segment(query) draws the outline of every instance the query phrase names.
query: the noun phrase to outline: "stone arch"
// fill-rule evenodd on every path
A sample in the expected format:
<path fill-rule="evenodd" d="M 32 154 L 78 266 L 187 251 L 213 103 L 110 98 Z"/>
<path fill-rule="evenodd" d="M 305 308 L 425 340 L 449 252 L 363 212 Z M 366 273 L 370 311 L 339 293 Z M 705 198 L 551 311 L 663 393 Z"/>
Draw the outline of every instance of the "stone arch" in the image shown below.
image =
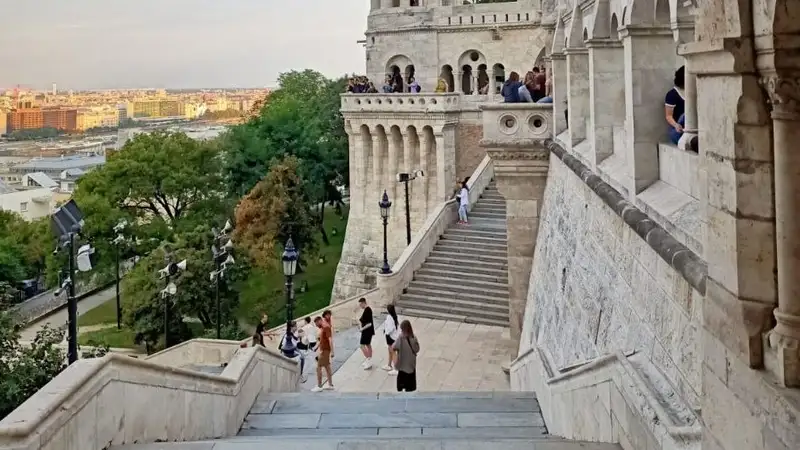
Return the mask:
<path fill-rule="evenodd" d="M 405 67 L 404 72 L 404 80 L 406 84 L 410 84 L 415 77 L 416 76 L 414 64 L 410 64 Z"/>
<path fill-rule="evenodd" d="M 671 14 L 670 9 L 669 0 L 655 0 L 654 19 L 654 23 L 662 25 L 671 24 Z"/>
<path fill-rule="evenodd" d="M 440 73 L 440 77 L 447 83 L 447 92 L 454 92 L 454 75 L 452 66 L 448 65 L 443 65 Z"/>
<path fill-rule="evenodd" d="M 588 40 L 589 39 L 588 34 L 588 29 L 584 27 L 582 35 L 582 39 L 584 42 Z"/>
<path fill-rule="evenodd" d="M 615 40 L 619 40 L 619 24 L 616 13 L 611 15 L 610 30 L 610 38 Z"/>
<path fill-rule="evenodd" d="M 591 31 L 589 37 L 593 39 L 600 38 L 609 38 L 614 31 L 611 29 L 609 17 L 610 17 L 610 5 L 609 0 L 597 0 L 595 4 L 594 15 Z"/>
<path fill-rule="evenodd" d="M 385 190 L 392 181 L 394 177 L 389 172 L 388 147 L 389 143 L 386 131 L 383 125 L 380 124 L 375 126 L 373 134 L 378 138 L 379 144 L 379 148 L 377 153 L 377 157 L 374 162 L 377 193 L 379 194 Z"/>
<path fill-rule="evenodd" d="M 627 26 L 629 22 L 628 23 L 627 12 L 627 6 L 626 6 L 624 7 L 623 7 L 621 15 L 622 20 L 621 23 L 623 26 Z"/>
<path fill-rule="evenodd" d="M 461 67 L 461 80 L 462 90 L 464 94 L 471 94 L 473 91 L 472 81 L 473 75 L 473 70 L 471 65 L 466 64 Z"/>
<path fill-rule="evenodd" d="M 477 70 L 477 87 L 480 94 L 484 94 L 488 93 L 489 83 L 490 79 L 488 73 L 486 64 L 479 64 Z"/>
<path fill-rule="evenodd" d="M 492 69 L 492 76 L 494 81 L 495 89 L 495 94 L 500 93 L 501 87 L 505 81 L 505 69 L 504 65 L 500 63 L 496 63 Z"/>
<path fill-rule="evenodd" d="M 572 12 L 569 29 L 567 35 L 567 40 L 565 46 L 568 48 L 584 48 L 583 18 L 582 11 L 579 5 L 579 2 L 576 2 Z"/>
<path fill-rule="evenodd" d="M 534 66 L 539 67 L 544 64 L 544 59 L 546 55 L 545 50 L 546 52 L 545 48 L 542 48 L 535 59 Z"/>
<path fill-rule="evenodd" d="M 403 92 L 405 84 L 404 72 L 409 66 L 413 66 L 412 60 L 404 55 L 400 54 L 392 57 L 386 62 L 386 73 L 392 77 L 392 83 L 395 85 L 399 85 L 399 92 Z"/>
<path fill-rule="evenodd" d="M 485 57 L 482 52 L 474 49 L 471 49 L 464 52 L 459 58 L 459 66 L 469 65 L 472 67 L 476 67 L 481 64 L 486 64 L 487 62 Z"/>
<path fill-rule="evenodd" d="M 623 18 L 625 25 L 653 25 L 657 24 L 664 25 L 669 25 L 669 6 L 666 0 L 632 0 L 629 5 L 627 18 Z M 663 16 L 666 11 L 666 17 Z"/>

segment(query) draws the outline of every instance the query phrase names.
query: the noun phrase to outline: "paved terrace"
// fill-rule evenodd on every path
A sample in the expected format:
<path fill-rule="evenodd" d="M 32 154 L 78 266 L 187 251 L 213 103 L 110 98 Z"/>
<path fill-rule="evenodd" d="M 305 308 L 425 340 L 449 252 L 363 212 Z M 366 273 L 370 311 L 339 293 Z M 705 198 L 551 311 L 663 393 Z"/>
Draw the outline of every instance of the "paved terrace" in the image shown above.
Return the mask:
<path fill-rule="evenodd" d="M 501 366 L 508 361 L 514 350 L 508 328 L 420 318 L 411 318 L 411 323 L 420 342 L 421 349 L 417 362 L 418 390 L 422 392 L 483 391 L 509 391 L 509 381 Z M 396 391 L 395 378 L 380 368 L 387 363 L 387 347 L 382 329 L 383 317 L 376 317 L 377 334 L 373 341 L 373 368 L 367 371 L 361 368 L 363 357 L 358 347 L 359 333 L 357 327 L 339 328 L 334 338 L 335 350 L 333 365 L 335 386 L 339 392 L 360 392 L 375 393 Z M 312 357 L 307 363 L 304 373 L 308 378 L 301 388 L 308 391 L 316 385 L 315 364 Z"/>

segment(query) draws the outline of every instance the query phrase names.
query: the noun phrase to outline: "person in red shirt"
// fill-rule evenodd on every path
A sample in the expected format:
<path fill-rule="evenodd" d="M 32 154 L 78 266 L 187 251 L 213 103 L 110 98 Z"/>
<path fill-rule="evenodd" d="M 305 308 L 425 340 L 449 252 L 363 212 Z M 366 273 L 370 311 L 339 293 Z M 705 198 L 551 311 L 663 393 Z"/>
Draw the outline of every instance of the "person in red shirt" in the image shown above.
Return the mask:
<path fill-rule="evenodd" d="M 318 381 L 317 386 L 312 389 L 312 392 L 320 392 L 323 390 L 333 390 L 334 388 L 332 377 L 331 359 L 332 345 L 332 331 L 327 322 L 320 317 L 316 317 L 314 321 L 315 325 L 319 328 L 318 346 L 319 350 L 316 372 Z M 325 384 L 322 374 L 324 368 L 327 376 L 327 384 Z"/>

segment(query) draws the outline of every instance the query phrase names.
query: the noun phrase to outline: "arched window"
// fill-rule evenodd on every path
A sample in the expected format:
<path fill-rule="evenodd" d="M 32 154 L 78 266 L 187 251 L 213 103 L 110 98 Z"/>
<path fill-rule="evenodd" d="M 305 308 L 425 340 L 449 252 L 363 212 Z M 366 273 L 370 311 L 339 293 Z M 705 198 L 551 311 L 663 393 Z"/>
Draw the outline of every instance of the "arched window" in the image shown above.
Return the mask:
<path fill-rule="evenodd" d="M 477 81 L 477 85 L 479 94 L 487 94 L 489 86 L 489 77 L 487 71 L 487 64 L 480 64 L 478 67 Z"/>
<path fill-rule="evenodd" d="M 500 92 L 505 81 L 505 70 L 503 64 L 498 63 L 493 66 L 493 75 L 496 93 L 500 93 Z"/>
<path fill-rule="evenodd" d="M 404 76 L 406 84 L 406 85 L 410 84 L 413 80 L 415 76 L 415 69 L 414 65 L 409 65 L 405 67 Z"/>
<path fill-rule="evenodd" d="M 469 65 L 464 65 L 462 68 L 462 89 L 464 94 L 472 94 L 473 90 L 472 83 L 472 67 Z"/>
<path fill-rule="evenodd" d="M 449 65 L 444 65 L 440 73 L 440 77 L 447 83 L 447 92 L 454 92 L 454 76 L 452 67 Z"/>
<path fill-rule="evenodd" d="M 400 68 L 396 65 L 390 66 L 390 71 L 391 83 L 394 89 L 394 92 L 404 92 L 404 83 Z"/>

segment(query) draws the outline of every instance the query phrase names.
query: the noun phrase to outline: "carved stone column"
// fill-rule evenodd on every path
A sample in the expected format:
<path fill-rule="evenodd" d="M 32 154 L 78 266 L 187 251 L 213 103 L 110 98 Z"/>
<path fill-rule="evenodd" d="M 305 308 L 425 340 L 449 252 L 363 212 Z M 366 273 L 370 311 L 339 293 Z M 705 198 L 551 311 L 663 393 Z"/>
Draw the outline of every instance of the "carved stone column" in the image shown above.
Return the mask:
<path fill-rule="evenodd" d="M 377 132 L 372 135 L 372 170 L 370 187 L 368 191 L 368 197 L 367 201 L 368 205 L 373 199 L 373 197 L 379 199 L 385 187 L 383 178 L 382 177 L 383 170 L 382 163 L 384 156 L 385 150 L 383 147 L 383 137 Z M 371 213 L 371 208 L 368 208 L 367 213 Z"/>
<path fill-rule="evenodd" d="M 587 135 L 586 130 L 587 126 L 586 121 L 590 114 L 589 105 L 589 64 L 588 49 L 582 48 L 565 48 L 567 71 L 567 102 L 569 137 L 569 145 L 573 147 L 585 139 Z"/>
<path fill-rule="evenodd" d="M 459 70 L 455 75 L 453 81 L 453 92 L 458 93 L 463 93 L 462 86 L 462 79 L 463 73 Z"/>
<path fill-rule="evenodd" d="M 621 128 L 620 118 L 625 116 L 625 98 L 624 53 L 621 43 L 615 39 L 591 39 L 586 42 L 589 58 L 589 92 L 591 136 L 592 153 L 591 164 L 594 171 L 596 166 L 612 154 L 614 150 L 614 134 L 615 128 Z"/>
<path fill-rule="evenodd" d="M 436 194 L 436 202 L 446 201 L 452 193 L 453 182 L 456 176 L 455 165 L 455 127 L 445 127 L 440 134 L 435 132 L 434 136 L 436 144 L 437 191 Z"/>
<path fill-rule="evenodd" d="M 387 133 L 388 149 L 388 158 L 386 182 L 387 182 L 387 192 L 390 198 L 393 202 L 397 202 L 397 183 L 396 178 L 398 171 L 399 173 L 398 166 L 399 148 L 400 143 L 394 134 L 390 131 Z"/>
<path fill-rule="evenodd" d="M 566 117 L 567 107 L 567 67 L 566 56 L 562 53 L 554 52 L 550 54 L 552 66 L 552 87 L 553 109 L 554 120 L 555 126 L 554 135 L 557 136 L 567 129 L 567 121 Z"/>
<path fill-rule="evenodd" d="M 429 198 L 429 181 L 432 174 L 430 173 L 428 165 L 428 160 L 431 144 L 428 134 L 424 130 L 418 135 L 419 139 L 419 168 L 423 171 L 424 175 L 420 181 L 420 193 L 421 211 L 424 211 L 422 219 L 424 223 L 427 217 Z"/>
<path fill-rule="evenodd" d="M 493 160 L 495 180 L 499 191 L 506 201 L 507 221 L 509 295 L 509 320 L 512 341 L 519 344 L 525 310 L 529 282 L 539 225 L 539 214 L 543 200 L 549 166 L 549 152 L 542 141 L 524 141 L 517 145 L 511 144 L 498 148 L 487 148 L 487 153 Z"/>
<path fill-rule="evenodd" d="M 693 73 L 689 60 L 687 60 L 685 66 L 685 81 L 684 94 L 685 98 L 684 125 L 684 131 L 678 143 L 678 147 L 683 150 L 691 150 L 690 146 L 693 138 L 698 136 L 697 98 L 697 81 L 695 73 Z"/>
<path fill-rule="evenodd" d="M 774 146 L 776 237 L 778 284 L 778 307 L 773 311 L 777 324 L 769 335 L 769 345 L 778 357 L 773 369 L 781 382 L 787 387 L 800 387 L 800 152 L 797 145 L 800 140 L 800 71 L 792 73 L 772 75 L 763 80 L 768 92 L 772 106 Z"/>

